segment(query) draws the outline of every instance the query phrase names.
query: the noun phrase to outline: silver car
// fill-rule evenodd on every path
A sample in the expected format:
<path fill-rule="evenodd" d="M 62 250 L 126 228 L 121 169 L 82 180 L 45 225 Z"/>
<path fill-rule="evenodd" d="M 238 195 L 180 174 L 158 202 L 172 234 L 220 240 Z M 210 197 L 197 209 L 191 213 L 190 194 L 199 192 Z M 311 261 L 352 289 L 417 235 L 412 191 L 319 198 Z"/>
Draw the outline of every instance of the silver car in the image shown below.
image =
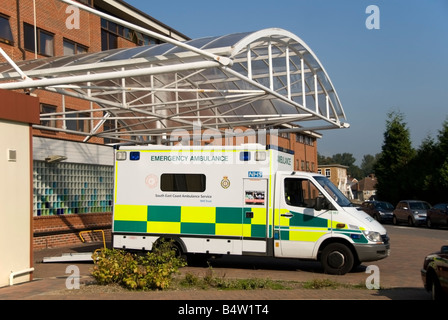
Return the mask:
<path fill-rule="evenodd" d="M 424 201 L 416 200 L 403 200 L 398 203 L 393 213 L 393 223 L 396 225 L 400 223 L 407 223 L 409 226 L 424 225 L 426 224 L 427 210 L 431 208 L 430 204 Z"/>

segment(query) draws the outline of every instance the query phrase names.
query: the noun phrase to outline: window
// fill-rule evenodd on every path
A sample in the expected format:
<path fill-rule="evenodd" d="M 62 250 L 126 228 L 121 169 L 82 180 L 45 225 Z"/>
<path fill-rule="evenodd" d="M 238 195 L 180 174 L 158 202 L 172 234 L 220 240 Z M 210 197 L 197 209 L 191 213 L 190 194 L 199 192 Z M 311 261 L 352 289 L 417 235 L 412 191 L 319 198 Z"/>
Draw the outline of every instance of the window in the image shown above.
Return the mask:
<path fill-rule="evenodd" d="M 306 179 L 290 178 L 286 178 L 284 182 L 285 197 L 285 201 L 287 205 L 299 207 L 304 207 L 311 208 L 315 207 L 316 199 L 319 195 L 319 191 L 316 187 L 311 181 Z"/>
<path fill-rule="evenodd" d="M 68 130 L 83 132 L 90 132 L 90 125 L 89 114 L 87 113 L 67 113 L 66 117 L 74 120 L 66 120 L 66 126 Z"/>
<path fill-rule="evenodd" d="M 101 19 L 101 40 L 102 50 L 104 51 L 118 48 L 118 33 L 121 29 L 119 31 L 119 26 L 116 24 L 112 22 L 108 21 L 104 19 Z"/>
<path fill-rule="evenodd" d="M 50 56 L 54 56 L 54 34 L 50 33 L 39 28 L 35 31 L 37 32 L 37 53 L 41 55 Z M 35 47 L 34 26 L 24 23 L 24 35 L 25 49 L 29 50 L 34 52 L 36 48 Z"/>
<path fill-rule="evenodd" d="M 10 18 L 2 15 L 0 15 L 0 41 L 8 44 L 12 44 L 15 42 L 14 41 L 10 24 L 9 19 Z"/>
<path fill-rule="evenodd" d="M 84 46 L 75 42 L 71 41 L 67 39 L 64 39 L 63 44 L 64 51 L 64 55 L 72 55 L 85 53 L 88 51 L 87 47 Z"/>
<path fill-rule="evenodd" d="M 102 29 L 101 31 L 102 51 L 104 51 L 118 48 L 118 37 L 115 35 L 111 33 L 106 30 Z"/>
<path fill-rule="evenodd" d="M 325 176 L 327 177 L 331 177 L 331 169 L 325 169 Z"/>
<path fill-rule="evenodd" d="M 145 45 L 158 44 L 162 42 L 157 39 L 153 38 L 135 31 L 112 22 L 102 18 L 101 21 L 101 33 L 102 49 L 103 51 L 118 48 L 118 36 L 132 42 L 138 45 Z"/>
<path fill-rule="evenodd" d="M 118 131 L 119 129 L 119 125 L 118 121 L 114 120 L 106 120 L 103 125 L 103 131 L 106 132 Z M 115 140 L 110 138 L 106 138 L 105 136 L 104 140 L 104 144 L 109 144 L 115 142 Z"/>
<path fill-rule="evenodd" d="M 41 104 L 40 107 L 40 109 L 41 117 L 46 119 L 42 120 L 41 121 L 41 125 L 44 126 L 56 128 L 56 116 L 52 115 L 46 116 L 46 114 L 51 114 L 56 112 L 56 106 L 49 105 L 45 104 Z"/>
<path fill-rule="evenodd" d="M 206 188 L 206 178 L 204 174 L 162 174 L 161 179 L 161 183 L 160 187 L 162 191 L 167 192 L 204 192 Z"/>
<path fill-rule="evenodd" d="M 353 206 L 348 198 L 327 178 L 319 176 L 315 176 L 314 178 L 325 190 L 332 198 L 335 202 L 336 202 L 342 207 L 351 207 Z"/>
<path fill-rule="evenodd" d="M 440 203 L 442 204 L 437 204 L 432 208 L 439 210 L 446 210 L 448 207 L 448 205 L 445 203 Z"/>

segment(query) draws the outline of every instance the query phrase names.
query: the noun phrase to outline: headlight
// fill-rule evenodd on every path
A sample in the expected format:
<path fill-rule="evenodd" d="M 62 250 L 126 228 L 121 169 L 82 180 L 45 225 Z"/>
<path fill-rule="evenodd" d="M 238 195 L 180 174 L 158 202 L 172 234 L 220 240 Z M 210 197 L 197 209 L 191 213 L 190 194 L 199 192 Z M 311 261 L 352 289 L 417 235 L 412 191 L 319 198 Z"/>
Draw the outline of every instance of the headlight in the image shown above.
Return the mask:
<path fill-rule="evenodd" d="M 362 231 L 365 237 L 370 241 L 374 242 L 378 242 L 383 243 L 382 238 L 380 233 L 372 231 L 362 230 L 364 231 Z"/>

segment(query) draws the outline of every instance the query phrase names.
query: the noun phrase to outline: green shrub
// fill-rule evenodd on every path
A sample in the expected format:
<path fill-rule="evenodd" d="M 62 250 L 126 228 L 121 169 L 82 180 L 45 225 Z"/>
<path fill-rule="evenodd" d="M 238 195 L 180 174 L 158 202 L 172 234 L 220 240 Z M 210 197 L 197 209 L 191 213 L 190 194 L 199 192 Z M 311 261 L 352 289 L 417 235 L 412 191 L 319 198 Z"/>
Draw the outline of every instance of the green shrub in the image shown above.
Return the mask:
<path fill-rule="evenodd" d="M 177 257 L 175 250 L 171 242 L 161 241 L 156 245 L 154 245 L 153 250 L 143 255 L 132 254 L 123 250 L 111 249 L 104 249 L 94 253 L 93 258 L 95 264 L 92 273 L 92 275 L 98 283 L 104 285 L 116 283 L 128 289 L 151 290 L 168 288 L 171 283 L 173 274 L 177 272 L 179 268 L 186 265 L 185 261 Z"/>

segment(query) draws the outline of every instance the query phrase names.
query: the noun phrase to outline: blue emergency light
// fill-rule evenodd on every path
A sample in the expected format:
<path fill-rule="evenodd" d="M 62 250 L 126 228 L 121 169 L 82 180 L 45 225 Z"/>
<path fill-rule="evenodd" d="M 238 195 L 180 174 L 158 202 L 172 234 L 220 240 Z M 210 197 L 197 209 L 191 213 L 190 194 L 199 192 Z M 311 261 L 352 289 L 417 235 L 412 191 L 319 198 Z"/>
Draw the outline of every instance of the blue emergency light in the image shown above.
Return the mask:
<path fill-rule="evenodd" d="M 242 151 L 244 152 L 240 152 L 240 161 L 249 161 L 251 159 L 250 152 L 246 151 Z"/>
<path fill-rule="evenodd" d="M 136 152 L 138 151 L 134 152 L 130 152 L 130 160 L 132 161 L 136 161 L 140 160 L 140 152 Z"/>

